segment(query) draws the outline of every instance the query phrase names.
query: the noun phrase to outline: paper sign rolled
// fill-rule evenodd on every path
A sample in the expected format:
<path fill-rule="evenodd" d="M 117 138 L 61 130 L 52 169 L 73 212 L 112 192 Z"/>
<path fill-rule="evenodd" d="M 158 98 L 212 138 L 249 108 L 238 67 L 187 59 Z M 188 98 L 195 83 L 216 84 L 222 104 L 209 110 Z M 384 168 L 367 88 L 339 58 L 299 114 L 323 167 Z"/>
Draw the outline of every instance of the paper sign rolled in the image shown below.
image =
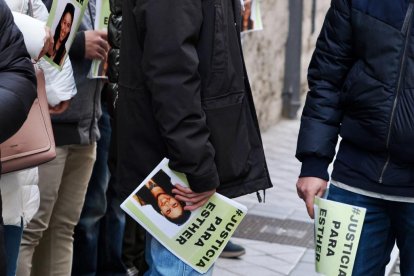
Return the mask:
<path fill-rule="evenodd" d="M 352 275 L 352 271 L 366 212 L 365 208 L 354 206 L 316 197 L 314 205 L 315 215 L 315 267 L 317 272 L 327 276 L 347 275 Z"/>

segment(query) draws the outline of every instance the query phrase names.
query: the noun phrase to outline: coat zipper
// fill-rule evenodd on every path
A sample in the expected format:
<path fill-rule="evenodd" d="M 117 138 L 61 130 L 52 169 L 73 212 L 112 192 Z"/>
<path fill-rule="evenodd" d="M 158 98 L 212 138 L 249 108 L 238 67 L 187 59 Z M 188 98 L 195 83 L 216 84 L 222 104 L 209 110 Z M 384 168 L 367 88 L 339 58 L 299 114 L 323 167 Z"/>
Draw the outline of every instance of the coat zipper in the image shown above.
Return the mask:
<path fill-rule="evenodd" d="M 406 59 L 406 55 L 411 29 L 412 18 L 414 5 L 413 1 L 410 1 L 405 18 L 402 29 L 402 33 L 403 33 L 405 37 L 405 42 L 401 62 L 399 70 L 399 74 L 397 86 L 396 95 L 393 104 L 390 119 L 386 142 L 386 149 L 389 150 L 389 145 L 392 127 L 393 122 L 400 91 L 403 77 L 403 71 L 405 67 Z M 390 154 L 388 153 L 387 159 L 382 169 L 379 181 L 382 185 L 384 174 L 389 164 L 390 160 Z"/>

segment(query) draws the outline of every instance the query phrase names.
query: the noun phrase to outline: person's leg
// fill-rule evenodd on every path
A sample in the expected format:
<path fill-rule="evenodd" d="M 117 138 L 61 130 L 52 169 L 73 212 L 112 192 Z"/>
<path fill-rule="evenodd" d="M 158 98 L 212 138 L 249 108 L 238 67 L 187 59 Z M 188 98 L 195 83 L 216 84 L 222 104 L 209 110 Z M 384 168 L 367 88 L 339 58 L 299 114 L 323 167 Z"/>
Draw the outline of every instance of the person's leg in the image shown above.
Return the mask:
<path fill-rule="evenodd" d="M 147 271 L 145 272 L 145 276 L 161 276 L 166 275 L 189 276 L 197 276 L 201 275 L 210 276 L 212 275 L 214 265 L 204 274 L 199 273 L 189 266 L 183 262 L 173 254 L 148 233 L 146 239 L 145 257 L 149 267 Z"/>
<path fill-rule="evenodd" d="M 392 205 L 397 206 L 393 208 L 393 226 L 397 234 L 397 243 L 400 253 L 400 271 L 402 276 L 409 276 L 414 275 L 414 252 L 413 248 L 414 242 L 414 203 L 397 203 L 397 202 Z"/>
<path fill-rule="evenodd" d="M 237 258 L 245 254 L 246 253 L 245 248 L 240 245 L 237 244 L 232 242 L 230 239 L 227 244 L 225 246 L 222 252 L 219 257 L 224 258 Z"/>
<path fill-rule="evenodd" d="M 58 196 L 58 193 L 67 156 L 67 147 L 56 147 L 56 158 L 49 162 L 39 166 L 39 181 L 38 185 L 40 193 L 40 204 L 39 209 L 31 221 L 23 231 L 23 235 L 19 254 L 17 270 L 17 275 L 22 276 L 30 276 L 32 267 L 32 261 L 35 250 L 41 241 L 44 231 L 48 228 L 51 215 Z M 48 254 L 41 256 L 45 259 L 49 258 Z"/>
<path fill-rule="evenodd" d="M 145 237 L 145 230 L 133 219 L 127 215 L 126 218 L 125 228 L 123 241 L 122 258 L 125 265 L 131 272 L 137 269 L 140 275 L 147 270 L 147 266 L 145 260 L 145 250 L 146 246 Z"/>
<path fill-rule="evenodd" d="M 395 242 L 395 234 L 391 227 L 391 219 L 388 212 L 389 208 L 388 201 L 369 197 L 353 193 L 336 187 L 337 186 L 331 185 L 329 191 L 328 199 L 365 208 L 367 209 L 356 256 L 352 276 L 384 275 L 386 265 L 389 261 L 391 252 Z"/>
<path fill-rule="evenodd" d="M 79 222 L 75 228 L 73 251 L 73 259 L 72 272 L 76 275 L 89 275 L 91 276 L 96 275 L 98 268 L 98 241 L 100 233 L 100 221 L 104 216 L 107 208 L 106 195 L 109 180 L 108 157 L 109 146 L 111 131 L 109 116 L 105 108 L 98 123 L 101 137 L 97 144 L 97 150 L 96 161 L 94 165 L 92 175 L 88 185 L 87 191 L 84 204 Z"/>
<path fill-rule="evenodd" d="M 106 213 L 100 224 L 100 232 L 98 260 L 98 275 L 112 275 L 110 276 L 120 275 L 125 276 L 126 270 L 125 266 L 122 260 L 122 244 L 125 226 L 125 213 L 120 207 L 122 200 L 118 198 L 115 190 L 116 178 L 111 176 L 106 195 L 107 201 L 107 208 Z"/>
<path fill-rule="evenodd" d="M 36 274 L 32 273 L 32 276 L 65 275 L 71 275 L 73 248 L 73 239 L 74 229 L 78 222 L 83 205 L 87 188 L 91 175 L 96 156 L 96 144 L 91 145 L 72 145 L 68 146 L 68 153 L 57 200 L 53 210 L 49 225 L 47 244 L 41 247 L 44 250 L 36 250 L 35 254 L 41 256 L 48 256 L 48 258 L 36 258 L 37 264 Z M 41 242 L 46 243 L 46 240 Z"/>
<path fill-rule="evenodd" d="M 22 237 L 23 229 L 23 223 L 21 226 L 7 225 L 4 226 L 6 255 L 7 255 L 7 276 L 15 276 L 16 274 L 17 261 L 19 252 L 19 249 Z"/>
<path fill-rule="evenodd" d="M 5 251 L 4 234 L 4 230 L 2 214 L 2 207 L 1 192 L 0 194 L 0 275 L 6 275 L 6 256 Z"/>
<path fill-rule="evenodd" d="M 139 271 L 139 276 L 143 276 L 146 271 L 148 270 L 148 266 L 145 259 L 146 238 L 146 231 L 142 226 L 137 223 L 135 223 L 137 229 L 136 232 L 135 244 L 137 251 L 137 255 L 135 259 L 134 264 L 138 269 Z"/>

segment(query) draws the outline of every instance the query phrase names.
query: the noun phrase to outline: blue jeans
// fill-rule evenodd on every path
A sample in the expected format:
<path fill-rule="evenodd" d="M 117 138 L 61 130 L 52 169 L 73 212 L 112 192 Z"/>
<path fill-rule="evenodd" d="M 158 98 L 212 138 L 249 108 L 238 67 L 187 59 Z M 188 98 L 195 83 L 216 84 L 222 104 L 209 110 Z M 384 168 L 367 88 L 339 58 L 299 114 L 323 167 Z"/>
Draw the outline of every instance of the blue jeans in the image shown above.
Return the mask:
<path fill-rule="evenodd" d="M 146 246 L 145 251 L 146 261 L 149 267 L 149 269 L 145 272 L 144 276 L 167 276 L 171 275 L 178 276 L 196 276 L 200 275 L 211 276 L 213 271 L 213 267 L 210 268 L 207 273 L 201 274 L 197 272 L 178 258 L 167 249 L 154 238 L 150 234 L 146 234 Z"/>
<path fill-rule="evenodd" d="M 367 211 L 362 231 L 352 275 L 355 276 L 371 276 L 384 275 L 386 266 L 390 259 L 390 254 L 396 240 L 400 253 L 400 267 L 401 275 L 406 276 L 414 275 L 414 252 L 413 248 L 414 242 L 414 203 L 407 203 L 390 201 L 364 196 L 330 185 L 328 199 L 336 201 L 366 208 Z"/>
<path fill-rule="evenodd" d="M 81 276 L 108 275 L 125 275 L 125 269 L 121 259 L 122 249 L 122 244 L 125 221 L 125 216 L 120 207 L 121 202 L 117 198 L 117 194 L 113 190 L 114 186 L 116 182 L 115 177 L 111 177 L 108 166 L 108 157 L 111 135 L 110 117 L 107 111 L 107 107 L 103 102 L 102 107 L 102 115 L 98 123 L 101 137 L 97 144 L 97 156 L 86 195 L 84 204 L 79 222 L 75 229 L 72 274 Z"/>
<path fill-rule="evenodd" d="M 17 261 L 18 257 L 21 240 L 22 238 L 23 228 L 22 224 L 20 227 L 16 226 L 8 225 L 4 225 L 5 247 L 6 251 L 7 263 L 7 276 L 15 276 L 16 274 Z"/>

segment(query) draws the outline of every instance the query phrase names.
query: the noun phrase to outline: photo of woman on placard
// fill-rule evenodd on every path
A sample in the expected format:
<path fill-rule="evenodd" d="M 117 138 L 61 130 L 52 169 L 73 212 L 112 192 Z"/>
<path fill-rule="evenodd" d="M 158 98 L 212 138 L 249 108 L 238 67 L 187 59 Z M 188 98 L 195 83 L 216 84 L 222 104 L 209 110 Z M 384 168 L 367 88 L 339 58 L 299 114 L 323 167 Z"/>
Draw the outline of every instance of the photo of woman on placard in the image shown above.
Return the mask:
<path fill-rule="evenodd" d="M 254 0 L 244 0 L 244 9 L 242 19 L 242 31 L 254 30 L 254 22 L 252 19 L 252 5 Z"/>
<path fill-rule="evenodd" d="M 66 43 L 69 37 L 72 26 L 74 19 L 75 8 L 73 4 L 69 3 L 68 2 L 62 14 L 62 16 L 55 30 L 54 37 L 54 47 L 48 52 L 47 56 L 53 60 L 53 62 L 61 66 L 66 53 Z"/>
<path fill-rule="evenodd" d="M 179 226 L 183 224 L 188 221 L 189 217 L 191 216 L 191 212 L 185 209 L 184 211 L 185 203 L 177 200 L 171 190 L 175 187 L 171 184 L 170 177 L 163 171 L 161 170 L 156 174 L 135 194 L 134 198 L 138 201 L 141 206 L 151 205 L 154 210 L 160 214 L 170 222 L 175 224 Z"/>

